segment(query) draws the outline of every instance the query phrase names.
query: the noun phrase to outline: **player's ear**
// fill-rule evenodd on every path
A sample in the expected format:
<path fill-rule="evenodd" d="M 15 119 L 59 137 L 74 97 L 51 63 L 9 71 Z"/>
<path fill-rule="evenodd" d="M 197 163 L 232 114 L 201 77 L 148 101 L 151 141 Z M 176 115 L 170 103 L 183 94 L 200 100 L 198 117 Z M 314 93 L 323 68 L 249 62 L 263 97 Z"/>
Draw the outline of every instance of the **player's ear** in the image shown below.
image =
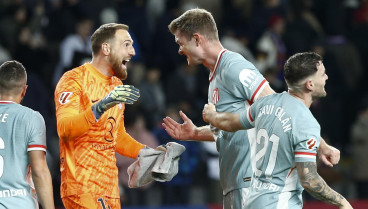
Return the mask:
<path fill-rule="evenodd" d="M 29 85 L 25 85 L 23 88 L 22 92 L 21 93 L 21 97 L 23 98 L 25 96 L 28 86 Z"/>
<path fill-rule="evenodd" d="M 312 79 L 308 79 L 305 83 L 306 90 L 307 89 L 310 91 L 312 91 L 314 87 L 314 83 Z"/>
<path fill-rule="evenodd" d="M 105 55 L 109 55 L 110 51 L 110 45 L 107 43 L 103 43 L 101 49 L 103 54 Z"/>
<path fill-rule="evenodd" d="M 195 38 L 196 46 L 200 46 L 199 45 L 201 41 L 201 37 L 198 33 L 194 33 L 193 36 L 194 40 Z"/>

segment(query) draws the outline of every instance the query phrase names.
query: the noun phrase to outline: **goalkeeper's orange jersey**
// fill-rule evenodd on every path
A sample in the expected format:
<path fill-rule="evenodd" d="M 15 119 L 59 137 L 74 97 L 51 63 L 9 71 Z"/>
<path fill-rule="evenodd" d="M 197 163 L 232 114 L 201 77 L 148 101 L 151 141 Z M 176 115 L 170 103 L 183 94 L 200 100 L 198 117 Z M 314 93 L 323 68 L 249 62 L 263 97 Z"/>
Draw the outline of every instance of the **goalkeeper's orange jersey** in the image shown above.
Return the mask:
<path fill-rule="evenodd" d="M 118 170 L 116 164 L 115 151 L 127 157 L 136 158 L 140 150 L 144 145 L 133 139 L 125 130 L 123 113 L 125 108 L 124 104 L 119 104 L 108 110 L 103 114 L 97 122 L 90 107 L 96 102 L 104 98 L 115 87 L 123 83 L 116 77 L 105 77 L 90 64 L 88 63 L 65 73 L 60 80 L 55 91 L 55 99 L 57 123 L 57 129 L 60 140 L 61 197 L 86 193 L 95 194 L 99 194 L 114 198 L 119 198 L 118 181 Z"/>

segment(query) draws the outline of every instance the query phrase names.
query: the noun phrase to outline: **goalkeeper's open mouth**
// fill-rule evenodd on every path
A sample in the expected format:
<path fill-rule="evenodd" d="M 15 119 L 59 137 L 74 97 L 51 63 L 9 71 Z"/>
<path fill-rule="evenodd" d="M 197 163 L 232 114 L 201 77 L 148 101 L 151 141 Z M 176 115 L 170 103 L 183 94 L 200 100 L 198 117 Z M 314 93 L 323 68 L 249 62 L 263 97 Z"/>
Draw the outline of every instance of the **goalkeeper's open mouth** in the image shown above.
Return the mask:
<path fill-rule="evenodd" d="M 123 59 L 122 64 L 125 69 L 127 69 L 127 63 L 131 60 L 129 59 Z"/>

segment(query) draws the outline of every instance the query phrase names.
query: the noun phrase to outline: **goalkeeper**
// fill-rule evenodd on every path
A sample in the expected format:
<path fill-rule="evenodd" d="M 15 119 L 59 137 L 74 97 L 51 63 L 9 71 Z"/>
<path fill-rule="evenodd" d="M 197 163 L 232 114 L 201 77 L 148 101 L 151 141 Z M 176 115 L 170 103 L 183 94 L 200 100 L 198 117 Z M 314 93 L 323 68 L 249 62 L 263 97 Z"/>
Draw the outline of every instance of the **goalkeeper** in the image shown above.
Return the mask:
<path fill-rule="evenodd" d="M 136 158 L 140 150 L 146 146 L 138 142 L 127 133 L 124 126 L 124 114 L 125 104 L 133 104 L 139 97 L 139 90 L 132 86 L 122 84 L 122 80 L 127 79 L 127 64 L 135 52 L 132 39 L 128 31 L 128 25 L 110 23 L 103 25 L 97 29 L 91 37 L 92 53 L 93 58 L 91 62 L 80 66 L 65 73 L 58 83 L 55 92 L 55 99 L 57 123 L 57 129 L 60 144 L 61 198 L 66 209 L 75 208 L 101 209 L 106 208 L 121 208 L 118 184 L 118 170 L 116 164 L 115 152 L 127 157 Z"/>

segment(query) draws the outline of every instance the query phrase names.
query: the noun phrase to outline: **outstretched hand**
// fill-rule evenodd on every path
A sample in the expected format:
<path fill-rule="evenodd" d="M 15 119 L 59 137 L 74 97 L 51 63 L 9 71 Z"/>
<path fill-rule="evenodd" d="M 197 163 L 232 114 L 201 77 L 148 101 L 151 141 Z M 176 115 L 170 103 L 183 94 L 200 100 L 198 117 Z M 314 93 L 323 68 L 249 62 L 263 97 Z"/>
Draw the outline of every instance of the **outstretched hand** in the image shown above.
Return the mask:
<path fill-rule="evenodd" d="M 183 119 L 183 123 L 181 124 L 177 122 L 168 116 L 163 119 L 164 123 L 162 123 L 162 124 L 166 131 L 171 137 L 176 139 L 179 140 L 188 140 L 193 139 L 195 132 L 196 127 L 190 119 L 181 111 L 179 113 L 182 119 Z"/>

